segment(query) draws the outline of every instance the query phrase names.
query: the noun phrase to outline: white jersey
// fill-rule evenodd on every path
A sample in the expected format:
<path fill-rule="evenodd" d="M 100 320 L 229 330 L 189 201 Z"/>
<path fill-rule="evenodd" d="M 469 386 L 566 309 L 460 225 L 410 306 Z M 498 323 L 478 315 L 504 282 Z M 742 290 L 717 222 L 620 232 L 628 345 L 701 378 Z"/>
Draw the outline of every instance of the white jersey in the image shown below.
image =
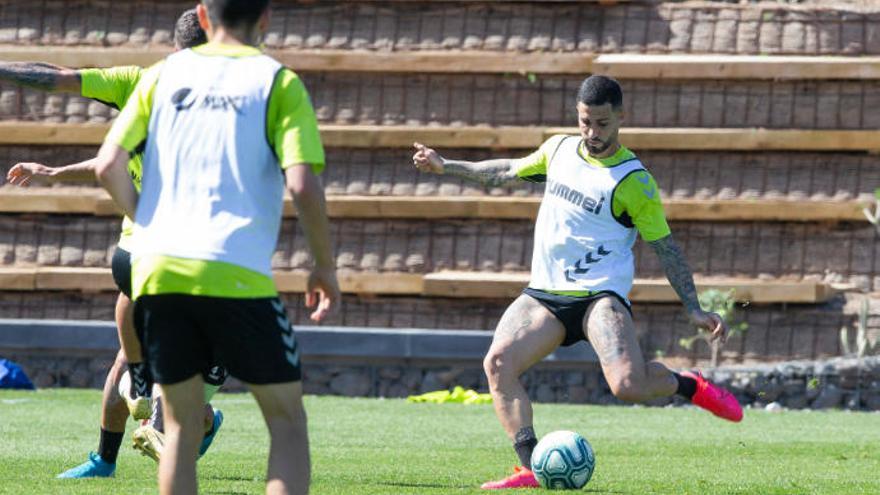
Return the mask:
<path fill-rule="evenodd" d="M 158 255 L 229 263 L 271 276 L 271 258 L 275 249 L 280 226 L 284 180 L 277 158 L 267 139 L 267 106 L 275 78 L 283 65 L 267 56 L 231 57 L 208 56 L 186 50 L 167 57 L 156 85 L 146 144 L 142 191 L 137 211 L 133 255 L 135 259 L 148 255 Z"/>
<path fill-rule="evenodd" d="M 580 156 L 578 149 L 581 140 L 579 136 L 567 136 L 561 138 L 546 167 L 546 187 L 535 228 L 530 288 L 548 291 L 612 291 L 625 299 L 632 288 L 634 273 L 633 247 L 637 232 L 635 228 L 625 226 L 621 220 L 615 218 L 612 211 L 613 196 L 618 185 L 628 175 L 645 169 L 636 157 L 612 167 L 600 167 L 589 163 Z"/>

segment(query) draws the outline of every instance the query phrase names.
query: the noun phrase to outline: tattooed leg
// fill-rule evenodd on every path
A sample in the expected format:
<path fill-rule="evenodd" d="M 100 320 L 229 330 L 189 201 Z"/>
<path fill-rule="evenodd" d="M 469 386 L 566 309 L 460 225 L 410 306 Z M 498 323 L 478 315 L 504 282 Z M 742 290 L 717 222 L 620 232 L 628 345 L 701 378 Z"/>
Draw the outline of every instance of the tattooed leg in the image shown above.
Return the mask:
<path fill-rule="evenodd" d="M 530 462 L 532 454 L 537 443 L 535 432 L 532 426 L 526 426 L 517 431 L 514 442 L 514 448 L 520 461 L 520 465 L 530 468 L 531 464 Z"/>
<path fill-rule="evenodd" d="M 613 297 L 604 297 L 593 303 L 585 316 L 585 328 L 588 339 L 598 356 L 605 377 L 614 395 L 622 400 L 630 402 L 645 402 L 660 397 L 671 396 L 677 390 L 677 382 L 671 371 L 659 362 L 645 362 L 640 349 L 631 317 L 622 302 Z"/>
<path fill-rule="evenodd" d="M 509 437 L 515 444 L 518 440 L 517 434 L 526 427 L 531 431 L 532 421 L 532 408 L 527 394 L 519 379 L 522 373 L 556 349 L 561 343 L 564 337 L 564 329 L 561 323 L 545 308 L 529 296 L 521 294 L 505 312 L 497 326 L 492 343 L 483 363 L 492 396 L 496 414 Z"/>

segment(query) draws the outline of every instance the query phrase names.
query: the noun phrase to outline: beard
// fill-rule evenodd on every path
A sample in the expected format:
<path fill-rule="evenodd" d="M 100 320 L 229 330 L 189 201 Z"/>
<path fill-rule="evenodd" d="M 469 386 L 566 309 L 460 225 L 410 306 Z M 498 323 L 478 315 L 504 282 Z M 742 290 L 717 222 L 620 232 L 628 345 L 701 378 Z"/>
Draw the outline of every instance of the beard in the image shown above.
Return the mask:
<path fill-rule="evenodd" d="M 591 141 L 585 141 L 585 145 L 587 149 L 591 156 L 595 156 L 604 152 L 609 149 L 611 143 L 598 140 L 593 141 L 597 144 L 591 144 Z"/>

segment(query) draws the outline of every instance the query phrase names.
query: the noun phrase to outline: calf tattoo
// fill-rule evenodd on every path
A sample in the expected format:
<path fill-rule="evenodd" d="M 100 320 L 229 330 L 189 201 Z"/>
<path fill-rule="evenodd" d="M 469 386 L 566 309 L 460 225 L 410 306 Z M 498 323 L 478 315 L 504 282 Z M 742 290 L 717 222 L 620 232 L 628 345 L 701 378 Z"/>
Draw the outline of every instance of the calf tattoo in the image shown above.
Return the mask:
<path fill-rule="evenodd" d="M 536 438 L 535 432 L 533 426 L 528 426 L 520 429 L 515 435 L 515 443 L 519 444 L 525 442 L 527 442 Z"/>
<path fill-rule="evenodd" d="M 592 329 L 589 333 L 589 340 L 597 354 L 602 366 L 607 366 L 613 364 L 626 355 L 626 345 L 624 315 L 612 306 L 606 307 L 595 308 L 595 314 L 589 319 Z"/>

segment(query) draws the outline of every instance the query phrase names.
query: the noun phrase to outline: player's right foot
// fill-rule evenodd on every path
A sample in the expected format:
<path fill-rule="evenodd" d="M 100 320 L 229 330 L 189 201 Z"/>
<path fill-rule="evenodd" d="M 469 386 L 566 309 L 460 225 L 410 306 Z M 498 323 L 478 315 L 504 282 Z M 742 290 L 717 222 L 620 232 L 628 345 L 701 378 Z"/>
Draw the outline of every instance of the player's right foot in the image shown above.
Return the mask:
<path fill-rule="evenodd" d="M 155 429 L 151 424 L 144 424 L 136 429 L 133 434 L 133 447 L 144 455 L 149 457 L 158 463 L 164 446 L 164 434 Z"/>
<path fill-rule="evenodd" d="M 214 410 L 213 421 L 211 430 L 204 436 L 199 449 L 199 457 L 203 456 L 207 451 L 213 442 L 216 435 L 223 422 L 224 417 L 221 410 Z"/>
<path fill-rule="evenodd" d="M 540 485 L 531 470 L 520 466 L 516 466 L 512 475 L 500 480 L 487 482 L 481 485 L 481 489 L 491 490 L 498 489 L 529 488 L 538 488 Z"/>
<path fill-rule="evenodd" d="M 113 477 L 116 467 L 115 463 L 108 463 L 101 458 L 96 452 L 90 452 L 88 461 L 80 465 L 70 469 L 58 475 L 57 478 L 83 478 L 106 477 Z"/>
<path fill-rule="evenodd" d="M 132 397 L 127 394 L 124 398 L 129 411 L 133 419 L 139 421 L 149 419 L 152 413 L 152 401 L 151 397 L 139 396 Z"/>
<path fill-rule="evenodd" d="M 680 374 L 693 379 L 697 382 L 696 392 L 691 400 L 693 404 L 704 409 L 721 418 L 734 422 L 738 422 L 742 420 L 743 416 L 743 411 L 735 396 L 727 390 L 708 381 L 699 373 L 685 371 Z"/>

